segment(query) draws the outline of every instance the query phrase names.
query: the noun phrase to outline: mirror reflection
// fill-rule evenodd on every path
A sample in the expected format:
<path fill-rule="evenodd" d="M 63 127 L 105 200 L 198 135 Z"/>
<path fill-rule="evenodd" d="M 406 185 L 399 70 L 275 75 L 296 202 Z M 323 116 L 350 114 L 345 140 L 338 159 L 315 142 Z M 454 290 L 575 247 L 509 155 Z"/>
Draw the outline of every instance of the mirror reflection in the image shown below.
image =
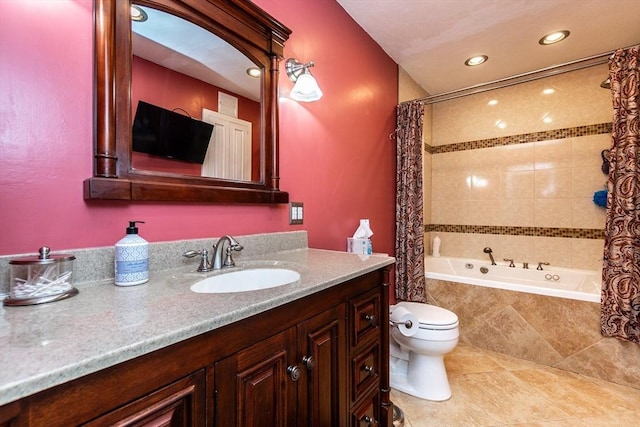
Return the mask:
<path fill-rule="evenodd" d="M 263 71 L 256 64 L 230 44 L 208 31 L 181 18 L 156 9 L 135 5 L 142 17 L 138 20 L 132 19 L 132 82 L 131 89 L 133 134 L 131 161 L 133 169 L 169 174 L 210 177 L 241 181 L 258 181 L 260 170 L 260 131 L 262 76 L 252 76 L 250 72 Z"/>

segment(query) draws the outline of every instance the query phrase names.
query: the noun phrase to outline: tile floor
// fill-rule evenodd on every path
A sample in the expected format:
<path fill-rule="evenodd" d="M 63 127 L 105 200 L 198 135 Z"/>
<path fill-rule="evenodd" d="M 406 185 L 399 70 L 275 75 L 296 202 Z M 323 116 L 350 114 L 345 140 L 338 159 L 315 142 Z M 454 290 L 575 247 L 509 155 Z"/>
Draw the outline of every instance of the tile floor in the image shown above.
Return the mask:
<path fill-rule="evenodd" d="M 640 426 L 640 389 L 623 386 L 480 349 L 460 343 L 453 352 L 444 357 L 453 396 L 445 402 L 432 402 L 418 399 L 395 390 L 391 393 L 392 401 L 404 411 L 406 427 L 445 427 L 506 426 L 531 427 L 595 427 Z"/>

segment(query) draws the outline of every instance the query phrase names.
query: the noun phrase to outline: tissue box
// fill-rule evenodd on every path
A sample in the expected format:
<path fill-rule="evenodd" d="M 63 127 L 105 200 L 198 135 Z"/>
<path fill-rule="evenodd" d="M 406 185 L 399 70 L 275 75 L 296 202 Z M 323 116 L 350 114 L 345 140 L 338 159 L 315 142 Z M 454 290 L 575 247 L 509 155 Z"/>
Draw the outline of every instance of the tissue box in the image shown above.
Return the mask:
<path fill-rule="evenodd" d="M 362 238 L 347 238 L 347 252 L 351 253 L 355 253 L 368 255 L 372 255 L 372 248 L 370 239 Z"/>

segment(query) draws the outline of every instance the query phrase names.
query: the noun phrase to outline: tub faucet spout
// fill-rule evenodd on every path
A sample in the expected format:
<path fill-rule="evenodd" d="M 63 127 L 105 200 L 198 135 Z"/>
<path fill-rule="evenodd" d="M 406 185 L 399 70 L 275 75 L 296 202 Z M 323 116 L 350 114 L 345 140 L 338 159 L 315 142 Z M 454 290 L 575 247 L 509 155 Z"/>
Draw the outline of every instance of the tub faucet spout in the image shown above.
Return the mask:
<path fill-rule="evenodd" d="M 491 261 L 491 265 L 497 265 L 495 262 L 494 258 L 492 254 L 492 249 L 489 247 L 485 247 L 483 251 L 485 253 L 489 255 Z"/>
<path fill-rule="evenodd" d="M 551 265 L 547 262 L 538 262 L 538 266 L 537 266 L 536 270 L 538 270 L 542 271 L 543 269 L 542 265 L 548 265 L 546 266 Z"/>

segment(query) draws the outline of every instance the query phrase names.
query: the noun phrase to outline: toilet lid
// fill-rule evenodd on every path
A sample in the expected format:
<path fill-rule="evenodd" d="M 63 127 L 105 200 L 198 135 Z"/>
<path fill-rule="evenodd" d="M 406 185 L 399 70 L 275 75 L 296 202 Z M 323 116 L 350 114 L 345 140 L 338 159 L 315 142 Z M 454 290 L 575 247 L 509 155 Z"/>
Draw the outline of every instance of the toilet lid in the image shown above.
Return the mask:
<path fill-rule="evenodd" d="M 412 312 L 418 319 L 421 329 L 450 329 L 458 325 L 458 318 L 456 314 L 446 309 L 432 305 L 422 303 L 401 301 L 396 306 L 404 307 L 404 308 Z"/>

